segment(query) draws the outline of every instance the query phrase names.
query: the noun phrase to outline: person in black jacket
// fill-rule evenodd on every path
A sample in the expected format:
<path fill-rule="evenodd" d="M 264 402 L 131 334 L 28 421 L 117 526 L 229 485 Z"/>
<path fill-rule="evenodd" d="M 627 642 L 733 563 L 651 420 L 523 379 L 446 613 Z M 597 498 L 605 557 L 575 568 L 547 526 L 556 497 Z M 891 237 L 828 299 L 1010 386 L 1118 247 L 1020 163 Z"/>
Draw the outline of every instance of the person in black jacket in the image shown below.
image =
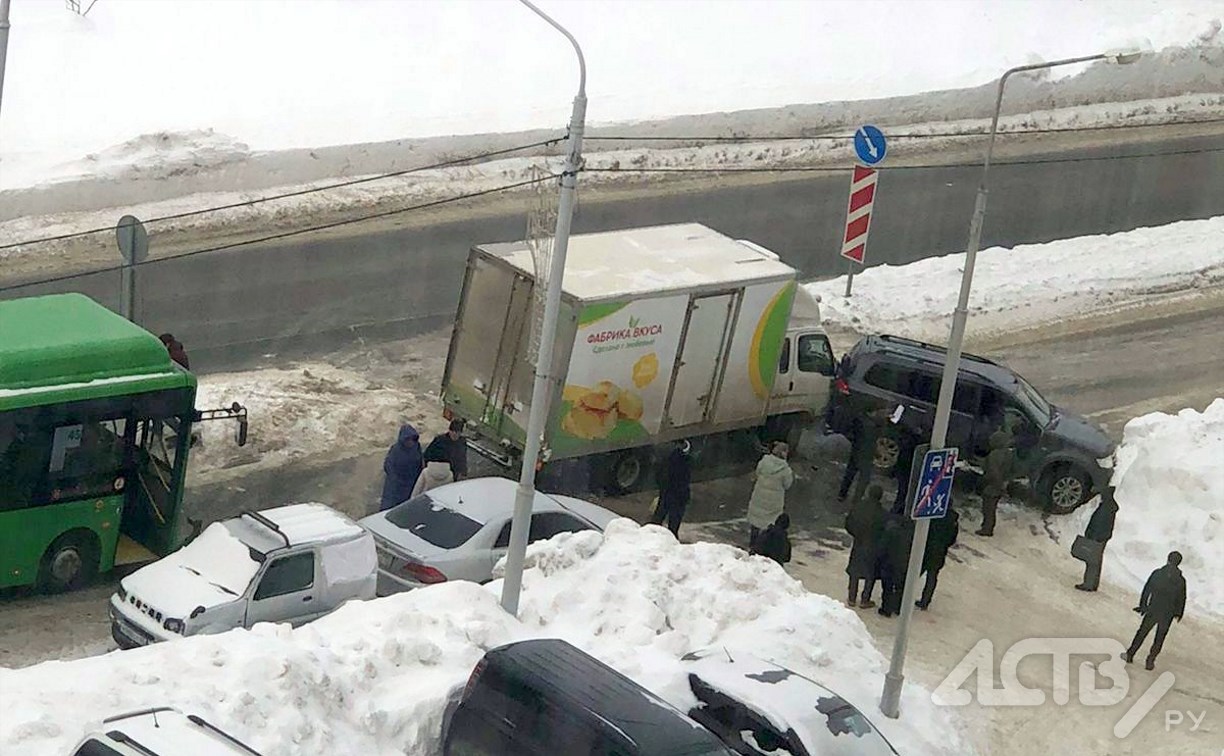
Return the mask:
<path fill-rule="evenodd" d="M 651 519 L 651 523 L 658 525 L 667 520 L 668 527 L 676 537 L 691 495 L 691 460 L 689 454 L 691 447 L 689 441 L 685 440 L 678 443 L 659 466 L 656 476 L 659 487 L 658 503 Z"/>
<path fill-rule="evenodd" d="M 921 597 L 915 604 L 921 610 L 928 610 L 936 588 L 939 573 L 945 565 L 948 551 L 957 541 L 959 530 L 959 513 L 950 506 L 945 516 L 931 520 L 928 538 L 923 556 L 922 571 L 926 577 Z"/>
<path fill-rule="evenodd" d="M 467 444 L 462 434 L 464 430 L 464 421 L 460 419 L 455 419 L 451 421 L 447 432 L 434 438 L 425 450 L 426 460 L 437 459 L 439 454 L 449 462 L 454 480 L 458 481 L 467 477 L 468 470 L 467 457 Z"/>
<path fill-rule="evenodd" d="M 897 488 L 892 510 L 895 514 L 907 514 L 910 479 L 913 466 L 913 455 L 921 443 L 919 432 L 915 430 L 899 425 L 897 430 L 898 434 L 898 456 L 894 471 L 894 477 Z"/>
<path fill-rule="evenodd" d="M 1155 659 L 1162 649 L 1165 639 L 1174 619 L 1180 622 L 1184 614 L 1186 595 L 1186 582 L 1179 568 L 1183 556 L 1175 550 L 1168 555 L 1166 565 L 1154 571 L 1147 581 L 1142 592 L 1139 605 L 1134 609 L 1144 617 L 1124 657 L 1127 663 L 1131 663 L 1152 629 L 1156 630 L 1155 638 L 1148 654 L 1145 666 L 1147 670 L 1153 670 Z"/>
<path fill-rule="evenodd" d="M 890 513 L 886 515 L 884 528 L 880 546 L 877 573 L 883 585 L 883 594 L 879 614 L 888 617 L 894 616 L 900 612 L 904 587 L 906 581 L 914 531 L 914 525 L 911 519 L 902 515 Z"/>
<path fill-rule="evenodd" d="M 1083 581 L 1075 586 L 1078 590 L 1093 592 L 1099 588 L 1104 549 L 1113 534 L 1118 507 L 1114 495 L 1113 488 L 1108 488 L 1101 494 L 1100 503 L 1088 522 L 1084 535 L 1090 542 L 1090 552 L 1085 560 L 1085 573 Z"/>
<path fill-rule="evenodd" d="M 783 513 L 767 528 L 759 536 L 749 553 L 764 556 L 773 560 L 780 565 L 784 565 L 790 561 L 792 548 L 788 533 L 790 519 L 788 514 Z"/>
<path fill-rule="evenodd" d="M 870 483 L 874 466 L 876 447 L 882 424 L 887 416 L 886 411 L 878 410 L 865 416 L 855 417 L 850 434 L 851 448 L 847 464 L 838 493 L 838 501 L 845 501 L 850 491 L 852 485 L 854 485 L 854 495 L 852 501 L 859 501 Z"/>
<path fill-rule="evenodd" d="M 852 537 L 853 541 L 846 570 L 849 579 L 848 588 L 848 606 L 869 609 L 876 606 L 872 596 L 876 581 L 876 569 L 883 530 L 885 513 L 882 506 L 883 489 L 878 485 L 872 485 L 867 490 L 865 497 L 854 502 L 845 522 L 845 528 Z M 860 599 L 859 587 L 864 584 Z"/>

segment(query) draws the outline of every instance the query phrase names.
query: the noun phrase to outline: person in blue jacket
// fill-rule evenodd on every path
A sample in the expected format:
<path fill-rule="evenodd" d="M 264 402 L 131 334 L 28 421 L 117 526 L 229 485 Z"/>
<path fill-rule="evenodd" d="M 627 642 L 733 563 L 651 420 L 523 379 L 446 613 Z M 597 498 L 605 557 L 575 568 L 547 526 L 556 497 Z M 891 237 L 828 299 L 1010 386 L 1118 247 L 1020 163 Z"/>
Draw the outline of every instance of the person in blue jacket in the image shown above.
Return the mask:
<path fill-rule="evenodd" d="M 400 427 L 396 443 L 390 447 L 385 457 L 383 467 L 385 479 L 380 502 L 380 511 L 386 510 L 410 498 L 411 494 L 424 465 L 418 431 L 410 423 Z"/>

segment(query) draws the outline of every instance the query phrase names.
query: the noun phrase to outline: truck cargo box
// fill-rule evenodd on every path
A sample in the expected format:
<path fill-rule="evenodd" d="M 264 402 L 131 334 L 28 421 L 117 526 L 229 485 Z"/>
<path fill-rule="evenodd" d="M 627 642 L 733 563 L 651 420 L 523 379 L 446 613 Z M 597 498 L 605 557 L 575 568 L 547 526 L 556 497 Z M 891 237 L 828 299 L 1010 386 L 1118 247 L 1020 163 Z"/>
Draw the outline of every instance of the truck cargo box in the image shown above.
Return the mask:
<path fill-rule="evenodd" d="M 574 236 L 570 239 L 554 358 L 551 410 L 545 433 L 546 458 L 558 459 L 649 444 L 758 424 L 765 416 L 796 289 L 796 271 L 765 249 L 734 240 L 700 224 L 680 224 Z M 477 245 L 470 253 L 443 383 L 443 399 L 449 412 L 474 424 L 478 436 L 509 462 L 523 446 L 534 369 L 530 346 L 533 312 L 534 265 L 526 242 Z"/>

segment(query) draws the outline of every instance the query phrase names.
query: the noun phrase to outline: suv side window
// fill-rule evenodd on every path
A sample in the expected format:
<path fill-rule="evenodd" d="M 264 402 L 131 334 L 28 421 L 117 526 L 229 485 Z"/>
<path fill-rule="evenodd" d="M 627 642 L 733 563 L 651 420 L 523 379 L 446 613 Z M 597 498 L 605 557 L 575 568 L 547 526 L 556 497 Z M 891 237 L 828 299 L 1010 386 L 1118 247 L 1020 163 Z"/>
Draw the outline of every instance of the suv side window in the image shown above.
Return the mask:
<path fill-rule="evenodd" d="M 942 380 L 939 376 L 916 370 L 906 371 L 907 382 L 903 387 L 903 393 L 917 400 L 932 404 L 937 402 Z"/>
<path fill-rule="evenodd" d="M 979 387 L 975 384 L 958 379 L 953 398 L 952 405 L 952 410 L 977 417 L 979 408 Z"/>
<path fill-rule="evenodd" d="M 308 589 L 313 585 L 315 566 L 315 556 L 313 551 L 300 553 L 278 558 L 269 565 L 262 578 L 254 596 L 255 601 L 288 594 Z"/>
<path fill-rule="evenodd" d="M 798 371 L 803 372 L 813 372 L 831 376 L 834 371 L 834 363 L 832 349 L 826 336 L 814 334 L 800 336 L 798 340 Z"/>
<path fill-rule="evenodd" d="M 867 370 L 864 376 L 864 381 L 873 386 L 894 393 L 903 393 L 901 386 L 902 380 L 901 371 L 893 366 L 882 363 L 876 363 Z"/>

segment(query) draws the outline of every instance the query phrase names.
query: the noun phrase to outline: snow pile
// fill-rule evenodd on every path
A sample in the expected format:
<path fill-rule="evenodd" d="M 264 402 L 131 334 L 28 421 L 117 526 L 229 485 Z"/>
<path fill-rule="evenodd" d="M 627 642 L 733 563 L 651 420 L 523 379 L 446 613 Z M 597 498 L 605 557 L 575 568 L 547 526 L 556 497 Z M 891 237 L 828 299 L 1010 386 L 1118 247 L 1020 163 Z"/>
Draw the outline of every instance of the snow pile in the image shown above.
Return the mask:
<path fill-rule="evenodd" d="M 0 671 L 0 751 L 33 756 L 61 754 L 93 720 L 145 706 L 170 704 L 205 715 L 270 756 L 310 753 L 351 754 L 436 754 L 447 691 L 463 684 L 480 655 L 490 647 L 529 637 L 562 637 L 603 659 L 681 708 L 693 703 L 678 665 L 680 655 L 708 644 L 737 647 L 815 678 L 857 705 L 907 754 L 969 754 L 953 710 L 936 708 L 927 692 L 909 683 L 900 722 L 877 715 L 875 704 L 885 665 L 858 616 L 830 599 L 808 593 L 775 564 L 732 547 L 708 544 L 680 545 L 662 528 L 618 520 L 605 533 L 566 534 L 530 548 L 519 622 L 503 614 L 496 603 L 501 581 L 482 587 L 466 583 L 445 584 L 376 601 L 351 603 L 332 615 L 300 629 L 269 625 L 72 662 L 49 662 L 25 669 Z"/>
<path fill-rule="evenodd" d="M 412 422 L 426 438 L 439 422 L 435 399 L 407 390 L 372 382 L 351 371 L 322 364 L 309 364 L 292 369 L 268 369 L 200 377 L 196 405 L 200 409 L 225 407 L 237 401 L 248 409 L 249 427 L 247 446 L 238 448 L 233 440 L 234 425 L 220 420 L 199 425 L 204 441 L 191 454 L 192 473 L 249 466 L 278 467 L 314 454 L 329 453 L 333 459 L 342 454 L 389 446 L 402 422 Z"/>
<path fill-rule="evenodd" d="M 1113 234 L 1082 237 L 1008 248 L 994 247 L 978 252 L 971 293 L 969 329 L 976 335 L 1018 330 L 1076 316 L 1141 304 L 1145 296 L 1211 287 L 1224 283 L 1224 217 L 1187 221 Z M 855 277 L 853 295 L 844 298 L 845 277 L 806 285 L 810 292 L 821 295 L 825 321 L 861 332 L 886 332 L 928 340 L 945 340 L 959 292 L 965 253 L 954 253 L 899 266 L 883 265 L 866 269 Z M 1168 250 L 1169 254 L 1153 254 L 1153 250 Z"/>
<path fill-rule="evenodd" d="M 110 179 L 162 178 L 220 167 L 245 160 L 251 154 L 248 146 L 228 136 L 206 129 L 181 132 L 161 132 L 142 135 L 96 153 L 86 155 L 83 159 L 58 166 L 55 170 L 56 177 L 62 179 L 85 176 Z"/>
<path fill-rule="evenodd" d="M 1114 535 L 1105 554 L 1104 576 L 1114 582 L 1139 592 L 1152 571 L 1165 564 L 1168 552 L 1176 549 L 1185 557 L 1181 567 L 1187 581 L 1188 613 L 1205 612 L 1224 618 L 1224 489 L 1224 398 L 1217 399 L 1202 412 L 1187 408 L 1175 415 L 1152 413 L 1128 421 L 1116 454 L 1113 478 L 1119 508 Z M 1083 531 L 1095 506 L 1086 506 L 1061 525 L 1066 543 Z"/>

